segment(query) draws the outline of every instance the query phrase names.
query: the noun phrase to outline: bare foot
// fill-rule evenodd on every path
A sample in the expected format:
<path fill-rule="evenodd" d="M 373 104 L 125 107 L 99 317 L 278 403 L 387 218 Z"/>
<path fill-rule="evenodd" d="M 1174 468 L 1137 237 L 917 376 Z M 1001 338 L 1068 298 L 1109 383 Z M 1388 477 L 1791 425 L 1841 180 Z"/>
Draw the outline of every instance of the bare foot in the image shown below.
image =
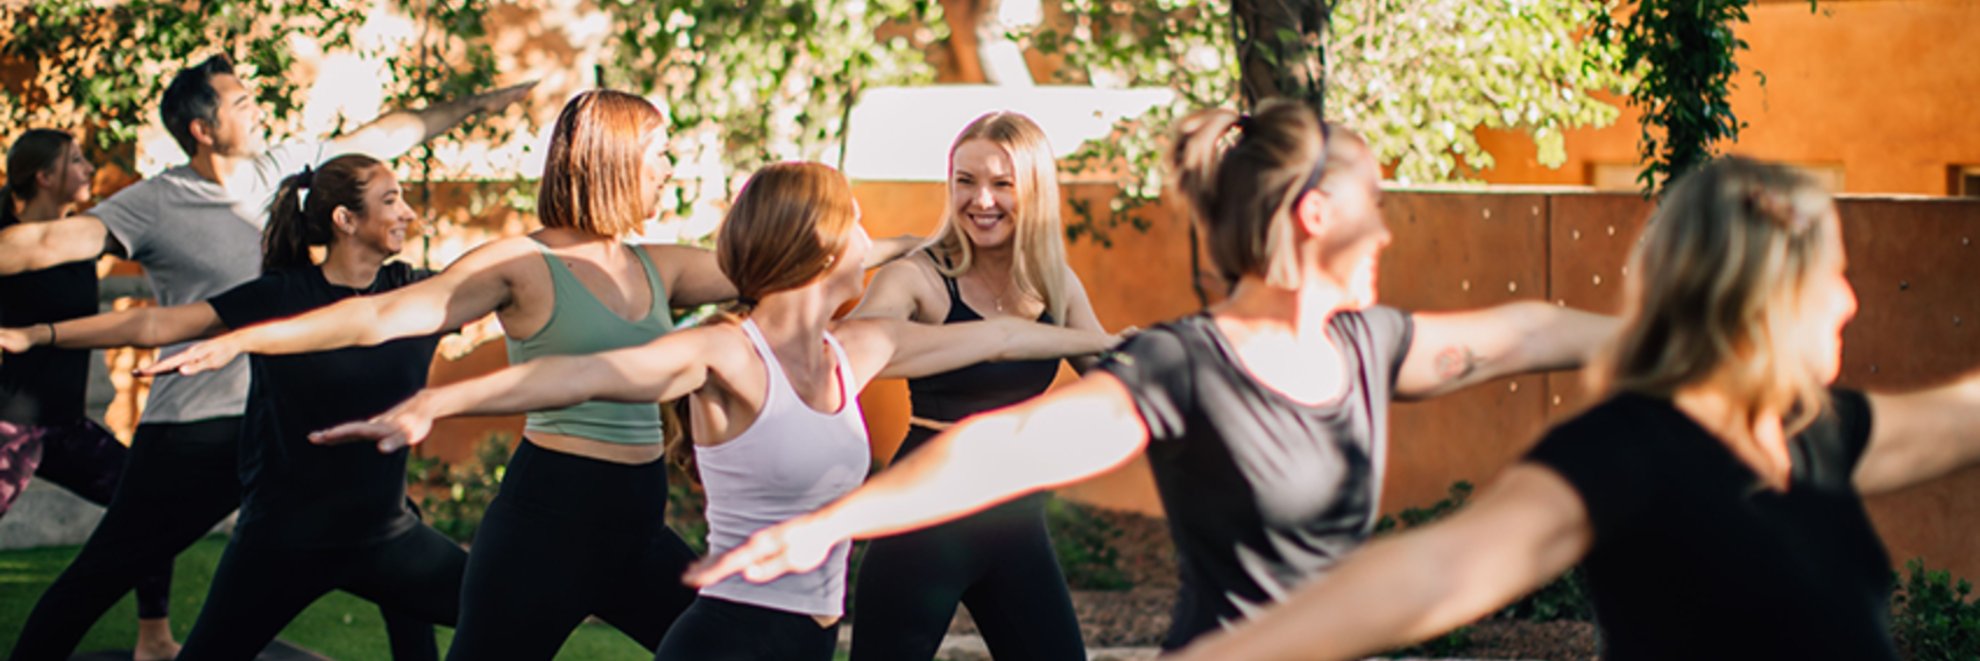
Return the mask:
<path fill-rule="evenodd" d="M 174 639 L 167 618 L 139 619 L 138 636 L 133 653 L 133 661 L 170 661 L 175 659 L 181 647 Z"/>

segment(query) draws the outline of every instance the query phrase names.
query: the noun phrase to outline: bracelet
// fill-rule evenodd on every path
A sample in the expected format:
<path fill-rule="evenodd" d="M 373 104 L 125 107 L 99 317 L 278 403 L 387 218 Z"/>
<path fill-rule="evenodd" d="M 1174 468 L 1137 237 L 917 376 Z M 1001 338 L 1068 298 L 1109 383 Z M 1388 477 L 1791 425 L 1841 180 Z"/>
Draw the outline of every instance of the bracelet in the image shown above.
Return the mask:
<path fill-rule="evenodd" d="M 49 332 L 49 338 L 46 344 L 52 348 L 56 341 L 56 337 L 55 324 L 52 322 L 45 322 L 45 324 L 48 328 Z"/>

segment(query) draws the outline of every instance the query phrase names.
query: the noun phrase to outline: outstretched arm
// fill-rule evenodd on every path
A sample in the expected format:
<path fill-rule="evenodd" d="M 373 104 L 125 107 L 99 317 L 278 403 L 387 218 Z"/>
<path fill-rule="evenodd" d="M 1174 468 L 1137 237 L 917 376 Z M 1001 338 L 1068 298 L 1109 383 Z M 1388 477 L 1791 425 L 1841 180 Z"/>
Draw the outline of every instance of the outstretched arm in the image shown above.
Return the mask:
<path fill-rule="evenodd" d="M 311 435 L 311 441 L 321 445 L 374 440 L 382 453 L 421 442 L 436 419 L 453 416 L 509 414 L 571 406 L 587 401 L 652 402 L 676 399 L 699 389 L 707 380 L 708 368 L 704 358 L 724 350 L 713 344 L 720 329 L 698 328 L 669 334 L 644 345 L 595 354 L 548 357 L 509 367 L 480 377 L 440 387 L 424 389 L 405 402 L 368 420 L 343 424 Z"/>
<path fill-rule="evenodd" d="M 37 346 L 50 345 L 62 348 L 102 348 L 132 346 L 150 348 L 209 336 L 227 329 L 212 306 L 204 301 L 175 306 L 133 308 L 53 323 L 17 328 L 0 329 L 0 351 L 19 354 Z"/>
<path fill-rule="evenodd" d="M 1026 493 L 1091 477 L 1125 463 L 1147 444 L 1148 435 L 1122 382 L 1104 372 L 1003 411 L 971 417 L 946 431 L 852 493 L 815 512 L 757 532 L 745 545 L 689 571 L 688 582 L 706 586 L 738 572 L 755 583 L 815 568 L 838 541 L 854 537 L 873 537 L 923 527 L 960 517 Z"/>
<path fill-rule="evenodd" d="M 721 270 L 712 251 L 694 246 L 654 244 L 642 246 L 652 260 L 667 290 L 670 304 L 679 307 L 689 307 L 732 300 L 739 294 L 734 285 Z M 875 248 L 868 252 L 865 268 L 875 268 L 910 251 L 923 240 L 919 237 L 904 235 L 899 237 L 875 241 Z"/>
<path fill-rule="evenodd" d="M 122 247 L 99 219 L 88 215 L 80 215 L 51 221 L 18 223 L 0 231 L 0 276 L 12 275 L 78 261 L 91 260 L 105 254 L 122 254 Z"/>
<path fill-rule="evenodd" d="M 1404 399 L 1423 399 L 1437 396 L 1503 376 L 1578 367 L 1615 334 L 1619 323 L 1615 318 L 1536 301 L 1519 301 L 1481 310 L 1452 313 L 1418 313 L 1414 315 L 1414 338 L 1398 377 L 1397 394 Z"/>
<path fill-rule="evenodd" d="M 1930 389 L 1898 394 L 1871 393 L 1869 397 L 1872 411 L 1870 442 L 1853 475 L 1853 482 L 1860 493 L 1871 495 L 1894 491 L 1925 482 L 1980 462 L 1980 372 L 1974 372 L 1953 383 Z"/>
<path fill-rule="evenodd" d="M 401 110 L 390 112 L 329 143 L 328 154 L 362 153 L 384 160 L 394 158 L 431 139 L 457 126 L 473 113 L 498 111 L 524 98 L 537 82 L 526 83 L 436 104 L 417 110 Z"/>
<path fill-rule="evenodd" d="M 189 374 L 220 368 L 242 353 L 289 354 L 328 350 L 353 346 L 371 346 L 399 338 L 432 334 L 454 329 L 509 304 L 511 284 L 506 273 L 506 261 L 525 250 L 496 243 L 474 249 L 439 275 L 409 286 L 378 295 L 352 297 L 286 320 L 253 325 L 213 338 L 151 365 L 144 373 L 157 374 L 173 371 Z"/>
<path fill-rule="evenodd" d="M 1175 657 L 1180 661 L 1302 659 L 1354 659 L 1413 643 L 1482 617 L 1571 568 L 1592 544 L 1593 532 L 1579 497 L 1570 485 L 1550 469 L 1531 464 L 1515 464 L 1473 504 L 1443 522 L 1374 542 L 1350 555 L 1336 570 L 1295 592 L 1288 601 L 1233 629 L 1208 636 Z"/>
<path fill-rule="evenodd" d="M 1101 332 L 1058 327 L 1004 316 L 990 320 L 937 325 L 890 319 L 864 319 L 842 322 L 840 336 L 845 340 L 863 384 L 873 378 L 911 378 L 936 374 L 987 361 L 1026 360 L 1092 354 L 1106 350 L 1119 342 L 1117 337 Z"/>

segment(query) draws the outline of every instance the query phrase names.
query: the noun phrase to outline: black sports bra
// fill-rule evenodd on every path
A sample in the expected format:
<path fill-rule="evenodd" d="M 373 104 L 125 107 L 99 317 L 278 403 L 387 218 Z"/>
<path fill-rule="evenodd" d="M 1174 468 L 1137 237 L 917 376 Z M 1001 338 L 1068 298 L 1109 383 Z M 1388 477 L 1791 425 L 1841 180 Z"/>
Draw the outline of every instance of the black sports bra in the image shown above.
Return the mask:
<path fill-rule="evenodd" d="M 952 423 L 973 414 L 1021 402 L 1043 393 L 1057 376 L 1060 358 L 979 363 L 955 370 L 908 381 L 913 415 L 919 418 Z M 944 274 L 943 278 L 950 300 L 950 309 L 942 323 L 947 324 L 981 320 L 982 316 L 964 302 L 955 279 Z M 1040 313 L 1038 323 L 1053 324 L 1049 309 Z M 930 249 L 930 257 L 940 260 Z"/>

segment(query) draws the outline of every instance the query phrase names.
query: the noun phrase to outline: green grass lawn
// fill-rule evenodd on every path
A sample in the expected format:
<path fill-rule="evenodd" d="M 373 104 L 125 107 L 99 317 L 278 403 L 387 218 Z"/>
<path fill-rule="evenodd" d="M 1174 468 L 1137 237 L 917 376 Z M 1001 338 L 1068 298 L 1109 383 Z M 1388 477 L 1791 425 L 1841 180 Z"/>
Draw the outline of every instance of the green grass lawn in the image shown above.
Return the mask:
<path fill-rule="evenodd" d="M 343 592 L 334 592 L 315 603 L 283 631 L 282 639 L 336 659 L 390 659 L 383 623 L 374 605 Z M 77 547 L 58 547 L 23 551 L 0 552 L 0 650 L 11 650 L 36 599 L 75 555 Z M 176 635 L 182 642 L 196 617 L 226 542 L 221 536 L 200 541 L 178 557 L 172 588 L 172 618 Z M 558 655 L 558 659 L 649 660 L 652 655 L 608 625 L 587 624 L 574 633 Z M 135 599 L 127 595 L 91 629 L 78 651 L 129 649 L 135 637 Z M 451 638 L 452 629 L 439 628 L 439 638 L 443 653 Z"/>

